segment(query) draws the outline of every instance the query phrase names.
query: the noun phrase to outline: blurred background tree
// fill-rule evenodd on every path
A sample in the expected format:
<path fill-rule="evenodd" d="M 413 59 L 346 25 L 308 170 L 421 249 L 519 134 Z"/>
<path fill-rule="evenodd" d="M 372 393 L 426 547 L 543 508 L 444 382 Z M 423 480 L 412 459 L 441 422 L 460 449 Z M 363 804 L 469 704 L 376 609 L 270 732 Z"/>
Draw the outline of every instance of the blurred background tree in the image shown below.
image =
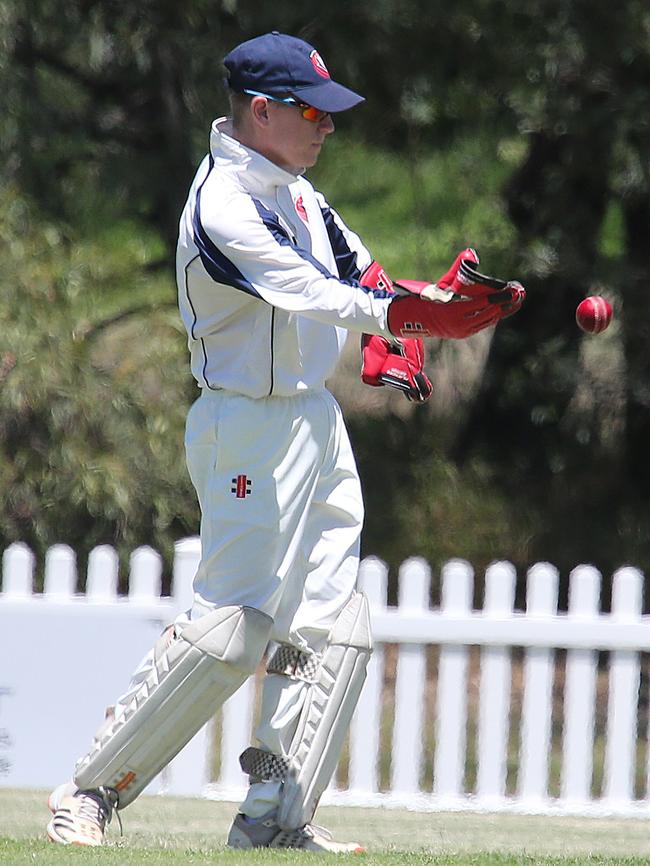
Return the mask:
<path fill-rule="evenodd" d="M 115 544 L 124 555 L 137 544 L 152 543 L 169 558 L 174 540 L 198 529 L 197 507 L 183 466 L 182 430 L 185 411 L 197 393 L 187 371 L 185 341 L 175 309 L 173 258 L 177 220 L 194 168 L 206 148 L 209 122 L 226 109 L 221 58 L 237 42 L 275 28 L 315 42 L 336 76 L 367 95 L 363 107 L 336 117 L 337 129 L 311 176 L 394 276 L 436 277 L 464 245 L 478 247 L 486 271 L 520 278 L 529 291 L 525 309 L 494 332 L 457 345 L 429 341 L 435 396 L 426 407 L 413 408 L 394 394 L 361 386 L 354 338 L 332 385 L 348 416 L 368 500 L 364 553 L 378 553 L 394 567 L 411 553 L 425 555 L 435 567 L 450 556 L 465 556 L 480 570 L 494 557 L 508 558 L 523 569 L 539 558 L 554 561 L 565 573 L 578 562 L 592 561 L 607 574 L 625 561 L 645 567 L 649 552 L 647 460 L 650 408 L 645 291 L 648 284 L 650 12 L 640 0 L 611 5 L 575 0 L 546 0 L 528 7 L 511 0 L 460 0 L 452 7 L 437 0 L 363 0 L 354 4 L 184 0 L 174 4 L 145 0 L 136 7 L 110 0 L 0 0 L 0 132 L 3 263 L 0 359 L 0 475 L 4 496 L 0 519 L 0 543 L 23 539 L 40 551 L 57 540 L 71 543 L 82 557 L 99 540 Z M 580 336 L 573 317 L 579 299 L 600 292 L 614 302 L 615 324 L 598 338 Z"/>
<path fill-rule="evenodd" d="M 117 235 L 97 241 L 81 241 L 58 224 L 46 221 L 14 191 L 5 188 L 0 196 L 0 241 L 3 252 L 3 303 L 0 309 L 0 484 L 4 495 L 0 518 L 0 535 L 5 543 L 20 539 L 37 551 L 64 540 L 84 557 L 98 543 L 114 543 L 124 555 L 142 542 L 152 544 L 171 558 L 173 538 L 196 532 L 196 506 L 189 491 L 181 455 L 187 385 L 183 341 L 176 311 L 157 301 L 160 281 L 146 274 L 146 262 L 157 254 L 161 242 L 139 230 L 129 236 L 123 223 Z M 138 298 L 137 307 L 122 300 L 130 294 Z"/>

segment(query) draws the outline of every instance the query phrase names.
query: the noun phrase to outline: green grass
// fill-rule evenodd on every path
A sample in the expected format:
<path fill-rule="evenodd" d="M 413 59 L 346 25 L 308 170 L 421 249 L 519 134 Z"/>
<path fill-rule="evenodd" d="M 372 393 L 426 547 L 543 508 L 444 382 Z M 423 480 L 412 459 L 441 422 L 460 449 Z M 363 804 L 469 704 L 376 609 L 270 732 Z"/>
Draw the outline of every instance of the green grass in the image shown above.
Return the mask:
<path fill-rule="evenodd" d="M 316 819 L 329 827 L 338 838 L 359 840 L 368 847 L 366 855 L 335 857 L 292 851 L 228 851 L 223 844 L 236 806 L 202 800 L 143 796 L 123 813 L 124 834 L 121 838 L 116 823 L 109 827 L 109 844 L 101 849 L 73 849 L 50 845 L 44 838 L 44 828 L 48 818 L 44 792 L 0 790 L 0 865 L 5 866 L 132 866 L 231 866 L 265 864 L 307 864 L 353 860 L 363 866 L 406 866 L 471 864 L 475 866 L 637 866 L 650 863 L 650 823 L 642 820 L 589 819 L 504 815 L 479 815 L 460 813 L 418 813 L 394 810 L 321 808 Z"/>

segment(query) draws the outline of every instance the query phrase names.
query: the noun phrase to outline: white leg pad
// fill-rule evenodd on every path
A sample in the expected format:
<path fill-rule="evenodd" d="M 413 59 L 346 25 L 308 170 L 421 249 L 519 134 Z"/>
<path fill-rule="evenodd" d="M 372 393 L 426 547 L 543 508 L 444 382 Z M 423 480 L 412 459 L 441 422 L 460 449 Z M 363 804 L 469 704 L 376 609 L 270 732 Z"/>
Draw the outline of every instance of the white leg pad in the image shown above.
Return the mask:
<path fill-rule="evenodd" d="M 309 656 L 290 647 L 281 646 L 269 663 L 268 671 L 308 681 L 309 686 L 288 755 L 276 755 L 251 747 L 242 754 L 240 761 L 243 769 L 255 780 L 281 779 L 283 783 L 276 822 L 284 830 L 295 830 L 310 822 L 320 799 L 335 770 L 343 743 L 366 676 L 366 669 L 372 650 L 368 603 L 364 595 L 356 592 L 334 623 L 322 656 Z"/>
<path fill-rule="evenodd" d="M 74 780 L 79 789 L 92 789 L 102 786 L 114 789 L 119 793 L 119 809 L 129 804 L 255 670 L 267 645 L 272 624 L 271 618 L 256 609 L 242 606 L 230 606 L 217 609 L 184 627 L 178 636 L 171 640 L 156 659 L 152 671 L 119 714 L 100 729 L 92 749 L 77 763 Z"/>

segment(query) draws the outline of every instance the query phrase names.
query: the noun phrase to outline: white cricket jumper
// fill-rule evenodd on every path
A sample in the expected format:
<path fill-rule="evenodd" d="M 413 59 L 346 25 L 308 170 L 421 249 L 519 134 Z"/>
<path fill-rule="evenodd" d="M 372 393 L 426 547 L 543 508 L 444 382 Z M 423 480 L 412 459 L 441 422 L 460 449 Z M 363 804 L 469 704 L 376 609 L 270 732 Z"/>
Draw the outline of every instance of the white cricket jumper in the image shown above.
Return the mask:
<path fill-rule="evenodd" d="M 222 132 L 224 119 L 213 122 L 209 153 L 198 168 L 181 218 L 177 254 L 177 277 L 181 315 L 188 333 L 193 373 L 200 387 L 225 389 L 252 397 L 288 396 L 303 390 L 321 388 L 333 371 L 349 331 L 388 334 L 386 320 L 389 294 L 359 286 L 358 278 L 371 262 L 370 252 L 305 178 L 294 176 Z"/>

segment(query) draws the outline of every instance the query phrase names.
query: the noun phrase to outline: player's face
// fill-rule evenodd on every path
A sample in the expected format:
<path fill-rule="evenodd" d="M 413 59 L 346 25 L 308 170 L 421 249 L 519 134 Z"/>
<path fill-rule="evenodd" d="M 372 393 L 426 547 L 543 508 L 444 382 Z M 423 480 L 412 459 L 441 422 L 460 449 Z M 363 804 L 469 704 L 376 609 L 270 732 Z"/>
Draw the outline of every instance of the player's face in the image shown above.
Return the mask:
<path fill-rule="evenodd" d="M 327 114 L 313 120 L 307 119 L 303 114 L 303 109 L 297 106 L 267 100 L 268 122 L 266 130 L 265 141 L 265 155 L 278 165 L 293 171 L 311 167 L 316 164 L 326 137 L 335 130 L 331 115 Z"/>

